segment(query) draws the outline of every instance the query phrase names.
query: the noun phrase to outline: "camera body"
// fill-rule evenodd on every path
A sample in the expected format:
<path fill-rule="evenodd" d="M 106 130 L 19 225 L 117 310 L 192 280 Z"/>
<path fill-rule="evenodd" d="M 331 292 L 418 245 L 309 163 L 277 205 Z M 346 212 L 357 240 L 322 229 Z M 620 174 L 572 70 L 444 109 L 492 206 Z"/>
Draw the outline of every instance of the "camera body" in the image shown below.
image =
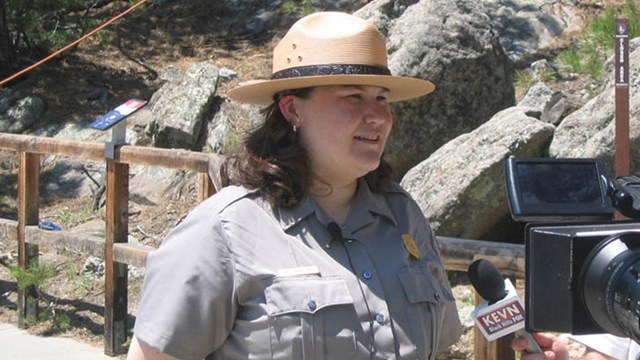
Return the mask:
<path fill-rule="evenodd" d="M 512 217 L 518 221 L 526 221 L 525 234 L 525 293 L 526 329 L 533 332 L 549 331 L 579 334 L 610 333 L 640 341 L 640 223 L 636 221 L 612 221 L 614 207 L 626 215 L 638 216 L 640 197 L 640 177 L 613 179 L 607 175 L 603 162 L 597 159 L 511 159 L 505 163 L 507 190 Z"/>
<path fill-rule="evenodd" d="M 610 242 L 615 242 L 621 235 L 628 236 L 633 233 L 634 239 L 623 239 L 630 244 L 615 251 L 613 262 L 608 266 L 619 267 L 627 251 L 635 259 L 640 258 L 634 249 L 640 247 L 640 223 L 622 223 L 555 225 L 530 224 L 527 228 L 525 236 L 526 271 L 525 290 L 526 327 L 530 331 L 551 331 L 578 334 L 587 334 L 608 332 L 618 336 L 629 336 L 622 332 L 615 326 L 608 326 L 611 321 L 601 324 L 602 320 L 596 314 L 614 312 L 613 308 L 607 309 L 607 296 L 615 303 L 619 301 L 616 294 L 599 294 L 597 289 L 601 280 L 598 276 L 587 277 L 589 267 L 594 265 L 594 252 Z M 635 301 L 626 295 L 624 301 L 627 305 L 624 317 L 636 317 L 640 315 L 636 296 Z M 587 299 L 593 296 L 602 303 L 602 309 L 598 304 L 592 309 L 588 308 Z M 605 279 L 607 287 L 615 286 L 620 279 Z"/>

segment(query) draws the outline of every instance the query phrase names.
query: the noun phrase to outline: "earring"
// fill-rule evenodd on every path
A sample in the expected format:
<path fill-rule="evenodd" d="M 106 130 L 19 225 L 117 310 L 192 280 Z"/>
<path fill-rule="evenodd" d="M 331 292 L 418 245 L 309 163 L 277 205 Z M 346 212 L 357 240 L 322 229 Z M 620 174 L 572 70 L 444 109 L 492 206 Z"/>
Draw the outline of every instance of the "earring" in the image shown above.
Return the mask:
<path fill-rule="evenodd" d="M 297 126 L 295 125 L 293 125 L 293 132 L 296 133 L 297 133 Z"/>

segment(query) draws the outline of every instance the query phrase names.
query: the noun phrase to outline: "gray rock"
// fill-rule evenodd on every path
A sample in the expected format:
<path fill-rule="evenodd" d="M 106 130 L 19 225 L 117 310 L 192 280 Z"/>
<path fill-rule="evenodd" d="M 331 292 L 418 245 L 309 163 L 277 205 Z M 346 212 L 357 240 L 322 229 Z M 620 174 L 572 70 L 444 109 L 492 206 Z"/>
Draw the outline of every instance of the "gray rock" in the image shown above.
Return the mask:
<path fill-rule="evenodd" d="M 7 112 L 7 118 L 14 120 L 8 127 L 7 131 L 14 133 L 21 133 L 30 128 L 35 124 L 37 120 L 41 119 L 45 109 L 45 103 L 41 98 L 30 96 L 28 96 L 17 101 Z"/>
<path fill-rule="evenodd" d="M 142 205 L 155 205 L 161 203 L 165 197 L 169 197 L 168 192 L 171 191 L 174 179 L 184 173 L 178 170 L 155 167 L 141 166 L 135 165 L 131 167 L 131 177 L 129 181 L 129 185 L 131 194 L 130 197 L 133 202 Z"/>
<path fill-rule="evenodd" d="M 157 92 L 153 96 L 149 104 L 152 115 L 152 121 L 148 127 L 150 133 L 151 131 L 154 146 L 165 148 L 180 148 L 195 150 L 202 136 L 206 121 L 210 118 L 214 110 L 214 101 L 218 78 L 218 68 L 209 62 L 201 62 L 190 67 L 180 80 L 168 82 Z"/>
<path fill-rule="evenodd" d="M 567 157 L 583 158 L 598 157 L 606 160 L 610 173 L 613 169 L 615 121 L 614 117 L 615 91 L 612 78 L 605 81 L 608 85 L 602 92 L 582 107 L 575 100 L 553 92 L 541 85 L 533 87 L 519 105 L 502 111 L 473 132 L 460 136 L 444 145 L 423 162 L 409 171 L 402 180 L 402 185 L 413 195 L 438 234 L 469 239 L 482 239 L 510 241 L 522 239 L 522 225 L 511 220 L 505 194 L 503 168 L 504 160 L 509 157 Z M 640 49 L 638 39 L 632 41 L 636 46 L 630 56 L 631 69 L 629 110 L 630 114 L 631 172 L 639 172 L 640 166 Z M 565 117 L 555 129 L 551 123 L 546 123 L 545 115 L 551 117 L 554 109 L 564 101 L 567 109 L 581 107 Z"/>
<path fill-rule="evenodd" d="M 14 105 L 16 101 L 22 97 L 20 91 L 15 91 L 10 88 L 2 88 L 0 91 L 0 115 L 4 114 Z"/>
<path fill-rule="evenodd" d="M 92 196 L 104 181 L 105 177 L 105 163 L 76 158 L 67 158 L 50 155 L 43 160 L 44 168 L 41 174 L 41 181 L 45 196 L 54 195 L 61 198 L 75 198 L 79 197 Z"/>
<path fill-rule="evenodd" d="M 238 76 L 238 73 L 235 71 L 231 69 L 223 67 L 224 68 L 220 68 L 219 72 L 219 76 L 222 78 L 227 79 L 232 79 Z"/>
<path fill-rule="evenodd" d="M 531 0 L 484 0 L 480 2 L 491 19 L 499 34 L 500 42 L 513 62 L 519 62 L 538 57 L 537 54 L 543 49 L 550 47 L 555 39 L 564 32 L 578 30 L 583 21 L 578 13 L 574 11 L 576 4 L 571 2 L 563 1 Z"/>
<path fill-rule="evenodd" d="M 522 157 L 538 157 L 543 156 L 553 135 L 554 127 L 530 116 L 531 109 L 518 106 L 507 109 L 497 114 L 489 121 L 472 132 L 460 136 L 449 142 L 407 173 L 400 184 L 415 198 L 437 235 L 456 237 L 470 239 L 486 239 L 490 233 L 494 241 L 498 236 L 494 230 L 510 216 L 507 204 L 503 166 L 504 160 L 511 156 Z"/>
<path fill-rule="evenodd" d="M 219 154 L 227 153 L 242 141 L 242 135 L 248 132 L 254 126 L 263 121 L 263 117 L 259 114 L 260 108 L 255 106 L 228 101 L 221 103 L 220 109 L 209 123 L 208 134 L 206 144 L 206 151 Z"/>
<path fill-rule="evenodd" d="M 542 112 L 548 105 L 552 101 L 554 96 L 557 92 L 551 89 L 542 82 L 538 82 L 528 89 L 523 98 L 518 104 L 518 106 L 531 108 L 538 110 L 542 113 Z"/>
<path fill-rule="evenodd" d="M 375 0 L 354 14 L 374 21 L 388 39 L 389 65 L 393 74 L 429 79 L 436 84 L 435 92 L 425 97 L 395 104 L 394 109 L 399 119 L 395 126 L 395 135 L 388 144 L 386 155 L 398 177 L 451 139 L 475 129 L 499 111 L 515 104 L 515 93 L 512 81 L 512 66 L 499 42 L 498 36 L 489 18 L 477 1 L 468 0 L 427 0 L 404 2 L 385 0 Z"/>
<path fill-rule="evenodd" d="M 99 279 L 103 277 L 105 272 L 105 261 L 102 259 L 94 256 L 90 256 L 85 262 L 82 269 L 82 274 L 92 279 Z"/>
<path fill-rule="evenodd" d="M 10 127 L 15 121 L 15 119 L 5 115 L 0 115 L 0 132 L 8 132 Z"/>
<path fill-rule="evenodd" d="M 557 126 L 562 120 L 575 111 L 584 106 L 584 102 L 580 99 L 565 96 L 562 92 L 555 92 L 552 97 L 545 107 L 542 114 L 541 119 L 543 121 Z"/>

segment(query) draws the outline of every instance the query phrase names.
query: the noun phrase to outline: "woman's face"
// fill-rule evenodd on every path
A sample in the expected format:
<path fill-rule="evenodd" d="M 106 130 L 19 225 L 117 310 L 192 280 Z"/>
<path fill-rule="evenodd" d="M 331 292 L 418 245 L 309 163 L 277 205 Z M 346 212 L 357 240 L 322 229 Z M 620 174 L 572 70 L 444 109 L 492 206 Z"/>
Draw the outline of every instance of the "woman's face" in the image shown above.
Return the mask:
<path fill-rule="evenodd" d="M 297 127 L 302 145 L 307 151 L 314 174 L 329 182 L 337 185 L 353 181 L 378 167 L 393 123 L 390 107 L 387 101 L 388 91 L 384 88 L 372 86 L 321 86 L 313 88 L 308 98 L 293 97 L 289 100 L 294 107 L 286 118 Z"/>

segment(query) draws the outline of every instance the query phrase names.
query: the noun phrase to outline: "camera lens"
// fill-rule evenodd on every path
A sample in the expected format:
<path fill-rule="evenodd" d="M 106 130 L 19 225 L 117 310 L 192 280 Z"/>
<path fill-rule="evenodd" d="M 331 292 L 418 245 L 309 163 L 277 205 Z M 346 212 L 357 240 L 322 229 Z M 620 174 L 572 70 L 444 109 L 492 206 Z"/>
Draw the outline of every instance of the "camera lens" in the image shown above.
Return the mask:
<path fill-rule="evenodd" d="M 580 275 L 580 287 L 584 304 L 594 323 L 601 327 L 603 331 L 619 336 L 632 338 L 635 342 L 640 342 L 640 331 L 639 327 L 640 315 L 640 232 L 627 232 L 620 234 L 614 235 L 600 242 L 590 253 L 586 259 Z"/>

